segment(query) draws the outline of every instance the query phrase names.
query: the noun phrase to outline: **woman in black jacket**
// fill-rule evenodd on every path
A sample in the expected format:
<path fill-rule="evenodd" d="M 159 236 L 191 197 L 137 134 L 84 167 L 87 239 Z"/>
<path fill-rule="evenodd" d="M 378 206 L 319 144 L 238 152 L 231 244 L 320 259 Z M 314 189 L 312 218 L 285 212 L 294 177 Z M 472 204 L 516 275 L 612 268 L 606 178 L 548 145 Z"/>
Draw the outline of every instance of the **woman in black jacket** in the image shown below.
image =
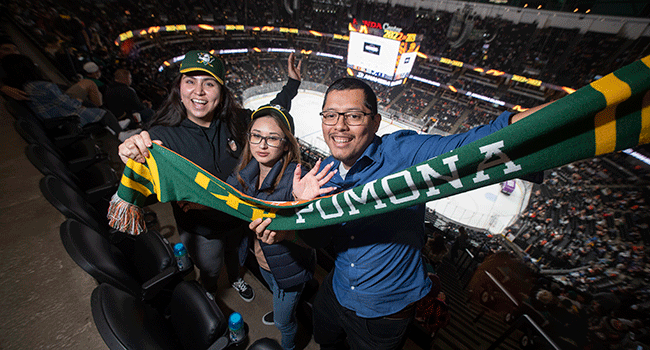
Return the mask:
<path fill-rule="evenodd" d="M 239 106 L 231 92 L 224 83 L 225 69 L 223 62 L 206 51 L 189 51 L 185 56 L 180 66 L 180 73 L 171 85 L 171 91 L 164 103 L 154 116 L 145 131 L 128 139 L 119 146 L 118 152 L 124 163 L 130 158 L 143 163 L 153 139 L 178 153 L 217 177 L 225 181 L 237 164 L 245 139 L 245 130 L 252 112 Z M 194 203 L 184 202 L 171 202 L 180 237 L 201 273 L 201 282 L 209 292 L 216 293 L 217 281 L 221 268 L 225 264 L 231 284 L 246 302 L 254 299 L 254 291 L 239 275 L 238 246 L 241 239 L 240 222 L 223 213 Z M 300 62 L 296 67 L 293 53 L 288 62 L 289 81 L 272 102 L 288 109 L 300 83 Z"/>

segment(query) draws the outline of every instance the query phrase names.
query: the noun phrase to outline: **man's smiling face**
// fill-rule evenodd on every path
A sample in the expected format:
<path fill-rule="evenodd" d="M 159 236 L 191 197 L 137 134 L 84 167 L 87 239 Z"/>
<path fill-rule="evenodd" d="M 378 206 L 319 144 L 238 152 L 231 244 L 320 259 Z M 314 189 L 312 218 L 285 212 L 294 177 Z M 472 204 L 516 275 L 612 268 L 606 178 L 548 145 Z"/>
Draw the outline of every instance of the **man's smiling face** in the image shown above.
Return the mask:
<path fill-rule="evenodd" d="M 362 125 L 350 126 L 345 123 L 345 118 L 340 114 L 336 125 L 328 125 L 322 124 L 323 137 L 330 150 L 333 157 L 342 162 L 345 168 L 349 169 L 359 158 L 371 143 L 379 127 L 381 118 L 378 114 L 374 116 L 367 114 Z M 371 111 L 364 105 L 365 95 L 363 89 L 355 89 L 351 90 L 332 90 L 326 97 L 323 112 L 335 112 L 339 113 L 356 112 L 370 113 Z"/>

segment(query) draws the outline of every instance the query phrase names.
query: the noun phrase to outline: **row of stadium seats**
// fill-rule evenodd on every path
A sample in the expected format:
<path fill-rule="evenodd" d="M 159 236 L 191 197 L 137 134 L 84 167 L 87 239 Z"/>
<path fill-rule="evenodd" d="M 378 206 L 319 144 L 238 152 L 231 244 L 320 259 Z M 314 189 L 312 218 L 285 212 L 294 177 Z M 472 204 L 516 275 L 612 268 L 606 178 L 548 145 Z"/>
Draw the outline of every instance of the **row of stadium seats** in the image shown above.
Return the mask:
<path fill-rule="evenodd" d="M 233 345 L 228 336 L 227 321 L 212 295 L 195 281 L 185 281 L 184 277 L 193 269 L 179 270 L 170 243 L 154 229 L 138 236 L 131 236 L 110 228 L 105 213 L 111 196 L 117 189 L 119 178 L 107 160 L 106 153 L 96 139 L 92 129 L 84 130 L 73 117 L 64 116 L 43 123 L 24 105 L 15 101 L 7 101 L 7 109 L 15 118 L 15 128 L 28 144 L 25 152 L 29 160 L 44 176 L 40 182 L 40 189 L 45 198 L 67 218 L 60 226 L 61 242 L 72 259 L 99 283 L 92 293 L 91 308 L 96 327 L 110 349 L 223 349 Z M 276 349 L 280 346 L 273 340 L 264 338 L 253 343 L 249 349 Z M 157 220 L 155 213 L 150 212 L 146 214 L 147 227 L 154 227 Z"/>

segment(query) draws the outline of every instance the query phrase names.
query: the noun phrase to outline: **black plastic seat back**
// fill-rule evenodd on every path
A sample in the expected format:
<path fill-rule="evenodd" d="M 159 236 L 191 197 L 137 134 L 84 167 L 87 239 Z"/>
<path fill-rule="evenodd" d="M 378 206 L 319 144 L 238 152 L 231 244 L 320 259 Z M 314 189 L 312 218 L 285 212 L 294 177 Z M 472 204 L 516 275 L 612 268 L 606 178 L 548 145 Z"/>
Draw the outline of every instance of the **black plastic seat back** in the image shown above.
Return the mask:
<path fill-rule="evenodd" d="M 171 349 L 200 350 L 211 349 L 225 349 L 230 345 L 227 336 L 227 321 L 211 295 L 195 281 L 183 281 L 176 286 L 169 304 L 169 315 L 166 317 L 156 310 L 132 295 L 109 284 L 100 284 L 93 292 L 91 298 L 91 310 L 96 327 L 110 350 Z M 248 350 L 279 350 L 283 348 L 276 341 L 268 338 L 262 338 L 253 343 Z"/>
<path fill-rule="evenodd" d="M 52 175 L 46 175 L 40 182 L 40 189 L 45 198 L 59 211 L 68 218 L 72 218 L 104 234 L 108 233 L 108 221 L 105 214 L 101 214 L 93 207 L 83 195 L 59 178 Z"/>
<path fill-rule="evenodd" d="M 25 152 L 27 157 L 30 161 L 39 171 L 45 175 L 53 175 L 59 177 L 72 187 L 80 192 L 85 194 L 90 202 L 94 203 L 101 199 L 110 200 L 111 195 L 116 192 L 119 184 L 119 178 L 116 173 L 107 162 L 96 162 L 74 172 L 69 165 L 58 156 L 41 145 L 35 144 L 31 144 L 26 147 Z"/>
<path fill-rule="evenodd" d="M 25 118 L 21 118 L 14 121 L 14 126 L 19 135 L 29 144 L 39 144 L 62 159 L 69 162 L 81 162 L 84 164 L 90 164 L 98 160 L 105 159 L 106 155 L 92 139 L 86 137 L 67 139 L 63 138 L 58 144 L 47 133 L 41 123 Z"/>
<path fill-rule="evenodd" d="M 135 295 L 140 295 L 141 291 L 141 283 L 134 274 L 136 269 L 129 258 L 106 238 L 101 234 L 95 230 L 73 219 L 68 219 L 60 226 L 60 234 L 61 240 L 66 250 L 72 259 L 85 271 L 99 282 L 112 284 Z"/>
<path fill-rule="evenodd" d="M 91 310 L 96 327 L 107 346 L 112 350 L 152 350 L 156 349 L 165 350 L 177 350 L 182 348 L 175 336 L 172 326 L 157 310 L 138 298 L 109 284 L 100 284 L 91 294 Z"/>
<path fill-rule="evenodd" d="M 176 266 L 176 262 L 172 248 L 168 241 L 155 231 L 151 230 L 134 237 L 134 242 L 133 259 L 136 265 L 137 273 L 143 282 L 148 280 L 157 275 L 170 266 Z"/>
<path fill-rule="evenodd" d="M 82 182 L 78 177 L 73 174 L 63 160 L 40 144 L 30 144 L 25 148 L 25 153 L 29 161 L 44 175 L 53 175 L 60 178 L 73 187 L 82 190 L 78 184 Z"/>
<path fill-rule="evenodd" d="M 207 349 L 222 336 L 226 335 L 227 329 L 227 321 L 210 294 L 196 282 L 181 282 L 175 288 L 170 302 L 171 322 L 180 341 L 186 350 L 193 349 Z"/>
<path fill-rule="evenodd" d="M 11 98 L 5 98 L 5 106 L 8 112 L 16 119 L 27 119 L 31 121 L 38 121 L 37 117 L 33 113 L 25 101 L 18 101 Z"/>
<path fill-rule="evenodd" d="M 147 299 L 156 298 L 159 292 L 166 291 L 160 299 L 169 299 L 174 286 L 182 280 L 182 275 L 177 270 L 176 263 L 171 246 L 164 238 L 154 231 L 146 232 L 137 237 L 127 236 L 118 232 L 114 233 L 123 235 L 124 239 L 114 242 L 115 235 L 106 235 L 74 219 L 68 219 L 61 226 L 61 239 L 68 253 L 78 265 L 100 282 L 110 283 L 141 297 Z"/>
<path fill-rule="evenodd" d="M 211 295 L 195 281 L 183 281 L 178 284 L 174 290 L 169 306 L 169 316 L 165 317 L 156 310 L 132 295 L 121 290 L 109 284 L 102 284 L 93 291 L 91 299 L 91 307 L 96 326 L 102 337 L 110 349 L 171 349 L 202 350 L 207 349 L 214 344 L 228 344 L 227 339 L 220 338 L 227 335 L 227 321 Z"/>
<path fill-rule="evenodd" d="M 56 154 L 60 154 L 61 153 L 58 147 L 54 143 L 47 135 L 41 126 L 29 120 L 25 119 L 19 119 L 14 122 L 14 126 L 19 135 L 29 144 L 38 144 L 42 145 L 52 152 Z"/>

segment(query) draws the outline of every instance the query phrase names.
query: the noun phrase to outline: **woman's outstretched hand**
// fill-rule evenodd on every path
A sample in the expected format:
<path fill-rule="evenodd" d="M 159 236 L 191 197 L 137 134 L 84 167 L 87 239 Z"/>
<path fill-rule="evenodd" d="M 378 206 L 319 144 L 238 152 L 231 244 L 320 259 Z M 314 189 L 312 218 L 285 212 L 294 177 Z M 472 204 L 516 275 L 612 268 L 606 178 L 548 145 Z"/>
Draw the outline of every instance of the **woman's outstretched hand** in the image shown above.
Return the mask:
<path fill-rule="evenodd" d="M 321 162 L 320 158 L 311 170 L 301 178 L 301 166 L 299 163 L 294 171 L 293 186 L 293 194 L 296 200 L 310 200 L 319 196 L 327 194 L 336 189 L 336 187 L 330 187 L 322 188 L 334 175 L 338 171 L 336 170 L 330 171 L 333 163 L 327 164 L 323 169 L 319 171 Z"/>
<path fill-rule="evenodd" d="M 287 68 L 289 77 L 295 80 L 301 81 L 301 68 L 302 60 L 299 60 L 297 65 L 295 64 L 296 60 L 295 55 L 293 52 L 291 52 L 288 59 L 288 64 Z"/>
<path fill-rule="evenodd" d="M 140 163 L 145 163 L 145 158 L 149 156 L 148 147 L 152 147 L 152 142 L 162 145 L 162 141 L 158 140 L 152 141 L 149 134 L 146 130 L 141 132 L 142 133 L 131 136 L 118 146 L 118 154 L 125 165 L 130 158 Z"/>

